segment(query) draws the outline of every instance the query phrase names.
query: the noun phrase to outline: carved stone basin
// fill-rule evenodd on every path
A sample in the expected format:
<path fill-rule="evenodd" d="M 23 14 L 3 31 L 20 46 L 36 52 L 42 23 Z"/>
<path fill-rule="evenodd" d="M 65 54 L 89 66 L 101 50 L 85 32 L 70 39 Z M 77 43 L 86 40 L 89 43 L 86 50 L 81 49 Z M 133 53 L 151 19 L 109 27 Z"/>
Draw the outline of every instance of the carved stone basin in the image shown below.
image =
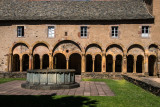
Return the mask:
<path fill-rule="evenodd" d="M 79 84 L 75 82 L 75 70 L 73 69 L 67 69 L 69 70 L 63 69 L 51 69 L 53 70 L 48 69 L 44 69 L 42 70 L 29 70 L 27 73 L 27 78 L 26 83 L 21 84 L 22 89 L 23 88 L 30 89 L 44 89 L 48 90 L 59 89 L 66 89 L 75 88 L 80 86 Z"/>

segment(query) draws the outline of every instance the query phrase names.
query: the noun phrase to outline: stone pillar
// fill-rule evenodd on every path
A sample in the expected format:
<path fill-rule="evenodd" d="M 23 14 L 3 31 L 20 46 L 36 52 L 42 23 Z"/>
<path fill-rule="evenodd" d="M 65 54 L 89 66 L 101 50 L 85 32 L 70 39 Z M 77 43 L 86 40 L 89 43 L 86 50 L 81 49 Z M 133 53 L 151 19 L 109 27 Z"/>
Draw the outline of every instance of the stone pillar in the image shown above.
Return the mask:
<path fill-rule="evenodd" d="M 148 55 L 145 55 L 145 59 L 144 64 L 145 70 L 144 74 L 147 75 L 149 75 L 148 70 Z"/>
<path fill-rule="evenodd" d="M 40 69 L 44 68 L 43 67 L 43 56 L 40 56 Z"/>
<path fill-rule="evenodd" d="M 84 72 L 86 71 L 86 58 L 85 54 L 82 54 L 81 67 L 81 71 Z"/>
<path fill-rule="evenodd" d="M 92 66 L 92 72 L 95 72 L 95 58 L 92 58 L 93 63 Z"/>
<path fill-rule="evenodd" d="M 144 69 L 145 63 L 145 58 L 143 58 L 142 65 L 142 73 L 145 73 L 145 67 Z"/>
<path fill-rule="evenodd" d="M 122 69 L 122 73 L 127 73 L 127 56 L 125 55 L 123 56 Z"/>
<path fill-rule="evenodd" d="M 69 58 L 67 58 L 66 61 L 66 69 L 69 69 Z"/>
<path fill-rule="evenodd" d="M 160 49 L 159 51 L 160 48 L 160 46 L 158 50 L 157 53 L 157 74 L 160 79 Z"/>
<path fill-rule="evenodd" d="M 106 72 L 106 57 L 105 53 L 102 53 L 102 65 L 101 63 L 102 67 L 101 66 L 102 71 L 100 72 Z"/>
<path fill-rule="evenodd" d="M 34 55 L 32 55 L 32 69 L 34 69 Z"/>
<path fill-rule="evenodd" d="M 133 73 L 136 73 L 136 66 L 137 56 L 134 56 L 134 60 L 133 69 Z"/>
<path fill-rule="evenodd" d="M 32 62 L 33 58 L 32 54 L 29 54 L 29 69 L 30 71 L 33 67 L 31 66 L 33 66 L 32 64 L 33 60 Z"/>
<path fill-rule="evenodd" d="M 8 62 L 9 66 L 8 71 L 11 72 L 12 70 L 12 64 L 13 54 L 9 54 L 9 64 Z"/>
<path fill-rule="evenodd" d="M 157 64 L 158 62 L 158 70 L 157 73 L 159 79 L 160 77 L 160 61 L 158 60 Z"/>
<path fill-rule="evenodd" d="M 52 53 L 49 53 L 49 69 L 53 69 L 52 65 L 53 67 L 53 58 Z"/>
<path fill-rule="evenodd" d="M 23 64 L 22 55 L 20 55 L 20 72 L 24 71 L 23 70 Z"/>
<path fill-rule="evenodd" d="M 113 56 L 113 65 L 112 68 L 113 66 L 112 70 L 114 71 L 111 72 L 115 72 L 115 64 L 116 58 L 117 57 Z"/>

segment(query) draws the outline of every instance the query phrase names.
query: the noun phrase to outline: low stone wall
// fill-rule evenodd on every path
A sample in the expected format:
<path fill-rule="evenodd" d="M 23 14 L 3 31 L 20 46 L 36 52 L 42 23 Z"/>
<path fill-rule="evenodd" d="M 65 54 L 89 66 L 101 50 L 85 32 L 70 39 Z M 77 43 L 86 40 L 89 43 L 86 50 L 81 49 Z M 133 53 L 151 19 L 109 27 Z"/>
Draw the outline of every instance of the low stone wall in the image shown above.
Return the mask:
<path fill-rule="evenodd" d="M 160 96 L 160 83 L 150 80 L 146 78 L 147 79 L 135 76 L 123 75 L 124 79 L 136 85 L 141 87 L 146 90 L 149 91 L 154 94 L 158 96 Z"/>
<path fill-rule="evenodd" d="M 81 77 L 83 78 L 90 79 L 123 79 L 123 77 L 121 73 L 108 73 L 104 72 L 106 73 L 98 72 L 84 72 L 86 73 L 81 73 Z"/>
<path fill-rule="evenodd" d="M 27 74 L 26 72 L 0 72 L 0 78 L 26 78 Z"/>

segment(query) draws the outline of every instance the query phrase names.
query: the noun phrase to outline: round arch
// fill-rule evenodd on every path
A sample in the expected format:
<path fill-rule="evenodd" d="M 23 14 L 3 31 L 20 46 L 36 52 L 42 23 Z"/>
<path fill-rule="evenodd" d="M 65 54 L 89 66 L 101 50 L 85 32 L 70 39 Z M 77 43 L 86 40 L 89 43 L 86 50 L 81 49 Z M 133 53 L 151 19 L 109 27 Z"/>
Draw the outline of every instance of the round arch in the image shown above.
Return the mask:
<path fill-rule="evenodd" d="M 10 50 L 10 53 L 13 53 L 13 51 L 17 46 L 21 45 L 26 46 L 29 50 L 29 45 L 23 42 L 19 42 L 14 44 L 13 45 Z"/>
<path fill-rule="evenodd" d="M 55 49 L 62 44 L 67 43 L 71 43 L 78 47 L 79 48 L 81 52 L 83 52 L 83 48 L 81 46 L 79 42 L 75 42 L 71 40 L 64 40 L 56 42 L 53 46 L 53 48 L 52 52 L 54 53 Z"/>
<path fill-rule="evenodd" d="M 102 53 L 102 49 L 100 45 L 95 43 L 94 43 L 87 45 L 87 47 L 85 49 L 85 54 L 89 48 L 94 47 L 95 47 L 101 50 Z"/>
<path fill-rule="evenodd" d="M 120 44 L 121 45 L 117 44 L 111 44 L 107 46 L 106 51 L 106 52 L 110 49 L 115 47 L 119 49 L 123 52 L 124 52 L 124 47 Z"/>
<path fill-rule="evenodd" d="M 48 48 L 49 50 L 49 46 L 48 43 L 40 42 L 36 42 L 36 43 L 32 45 L 32 54 L 34 50 L 34 49 L 39 46 L 44 46 Z"/>
<path fill-rule="evenodd" d="M 142 52 L 145 52 L 145 50 L 143 46 L 139 44 L 134 44 L 130 46 L 127 48 L 127 54 L 129 51 L 130 50 L 134 48 L 138 48 L 144 51 Z"/>
<path fill-rule="evenodd" d="M 124 46 L 125 45 L 123 45 L 120 43 L 109 43 L 111 44 L 107 44 L 106 47 L 106 52 L 108 48 L 109 50 L 109 48 L 114 46 L 119 47 L 122 51 L 123 52 L 126 50 Z"/>

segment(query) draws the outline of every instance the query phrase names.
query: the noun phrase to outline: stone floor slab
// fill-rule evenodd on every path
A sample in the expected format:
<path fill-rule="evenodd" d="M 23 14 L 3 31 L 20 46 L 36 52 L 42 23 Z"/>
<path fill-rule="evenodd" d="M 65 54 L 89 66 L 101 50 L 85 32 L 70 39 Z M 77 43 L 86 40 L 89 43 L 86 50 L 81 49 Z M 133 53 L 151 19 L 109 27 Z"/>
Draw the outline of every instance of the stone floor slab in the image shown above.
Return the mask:
<path fill-rule="evenodd" d="M 26 81 L 19 81 L 17 80 L 1 84 L 0 85 L 0 95 L 67 95 L 84 96 L 114 96 L 114 94 L 106 84 L 107 83 L 101 82 L 80 81 L 80 80 L 79 78 L 77 82 L 81 83 L 80 84 L 80 87 L 72 89 L 68 89 L 52 90 L 37 90 L 25 89 L 21 88 L 21 84 L 25 82 Z"/>

